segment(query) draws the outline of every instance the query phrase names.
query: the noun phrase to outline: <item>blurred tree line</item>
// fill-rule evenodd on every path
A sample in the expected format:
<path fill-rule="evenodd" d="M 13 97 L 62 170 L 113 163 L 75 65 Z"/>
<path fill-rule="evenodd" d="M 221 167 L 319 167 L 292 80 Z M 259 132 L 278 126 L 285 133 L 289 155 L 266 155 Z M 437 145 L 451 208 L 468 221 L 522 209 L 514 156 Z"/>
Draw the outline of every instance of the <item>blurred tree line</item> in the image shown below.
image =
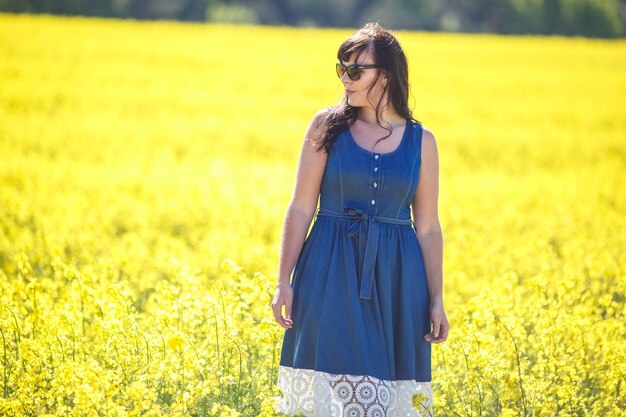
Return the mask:
<path fill-rule="evenodd" d="M 143 20 L 161 19 L 278 25 L 330 27 L 357 27 L 369 20 L 375 20 L 392 29 L 403 29 L 462 32 L 488 32 L 504 34 L 555 34 L 610 38 L 626 36 L 626 0 L 0 0 L 0 11 L 128 18 Z"/>

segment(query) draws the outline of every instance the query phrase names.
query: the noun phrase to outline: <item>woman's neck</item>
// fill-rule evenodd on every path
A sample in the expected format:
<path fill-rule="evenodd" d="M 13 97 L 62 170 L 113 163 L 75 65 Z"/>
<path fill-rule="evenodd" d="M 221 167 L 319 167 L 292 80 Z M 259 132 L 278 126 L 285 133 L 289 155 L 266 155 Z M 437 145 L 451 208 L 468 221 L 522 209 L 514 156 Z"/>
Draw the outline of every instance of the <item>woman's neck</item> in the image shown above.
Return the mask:
<path fill-rule="evenodd" d="M 388 106 L 383 112 L 381 117 L 381 121 L 383 124 L 387 123 L 392 125 L 397 124 L 403 123 L 407 120 L 399 114 L 393 109 Z M 377 124 L 376 117 L 376 113 L 375 109 L 367 107 L 361 107 L 358 113 L 357 118 L 358 120 L 367 124 L 375 125 Z"/>

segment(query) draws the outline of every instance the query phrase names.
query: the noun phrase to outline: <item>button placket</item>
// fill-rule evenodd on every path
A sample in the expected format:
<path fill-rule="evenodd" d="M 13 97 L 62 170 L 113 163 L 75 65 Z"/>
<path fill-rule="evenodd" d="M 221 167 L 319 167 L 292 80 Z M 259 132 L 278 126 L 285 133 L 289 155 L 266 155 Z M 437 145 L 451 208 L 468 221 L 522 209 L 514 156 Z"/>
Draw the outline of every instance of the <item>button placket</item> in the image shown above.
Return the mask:
<path fill-rule="evenodd" d="M 370 199 L 370 207 L 372 207 L 372 212 L 375 214 L 377 211 L 375 207 L 379 194 L 379 189 L 378 187 L 380 180 L 379 180 L 381 172 L 380 165 L 380 161 L 381 157 L 380 154 L 373 154 L 373 167 L 372 169 L 374 173 L 370 178 L 371 178 L 369 186 L 370 190 L 370 195 L 374 196 Z"/>

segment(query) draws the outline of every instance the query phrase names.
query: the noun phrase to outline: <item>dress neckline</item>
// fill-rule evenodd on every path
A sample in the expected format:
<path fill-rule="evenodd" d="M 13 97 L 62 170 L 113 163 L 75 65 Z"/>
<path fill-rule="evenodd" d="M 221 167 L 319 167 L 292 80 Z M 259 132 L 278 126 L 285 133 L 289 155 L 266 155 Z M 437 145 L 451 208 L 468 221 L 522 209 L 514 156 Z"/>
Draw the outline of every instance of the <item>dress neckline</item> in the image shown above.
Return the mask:
<path fill-rule="evenodd" d="M 392 155 L 400 151 L 403 145 L 406 140 L 410 126 L 410 121 L 411 120 L 407 119 L 405 124 L 405 128 L 401 139 L 398 145 L 395 150 L 388 152 L 384 153 L 378 152 L 373 152 L 366 149 L 357 143 L 351 131 L 349 126 L 347 130 L 347 134 L 349 137 L 350 141 L 354 144 L 356 148 L 370 155 L 376 154 L 382 156 L 387 156 Z"/>

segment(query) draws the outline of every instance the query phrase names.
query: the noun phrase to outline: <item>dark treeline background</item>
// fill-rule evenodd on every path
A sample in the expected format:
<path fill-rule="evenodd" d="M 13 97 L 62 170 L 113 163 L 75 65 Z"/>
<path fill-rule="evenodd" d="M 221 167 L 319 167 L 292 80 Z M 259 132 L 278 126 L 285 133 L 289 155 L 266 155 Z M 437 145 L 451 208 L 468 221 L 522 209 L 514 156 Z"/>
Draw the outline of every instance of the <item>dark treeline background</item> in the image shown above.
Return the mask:
<path fill-rule="evenodd" d="M 610 38 L 626 36 L 626 0 L 0 0 L 0 11 L 128 18 L 143 20 L 162 19 L 203 22 L 253 23 L 275 25 L 333 27 L 357 27 L 370 20 L 375 20 L 392 29 L 405 29 L 460 32 L 490 32 L 504 34 L 555 34 Z"/>

